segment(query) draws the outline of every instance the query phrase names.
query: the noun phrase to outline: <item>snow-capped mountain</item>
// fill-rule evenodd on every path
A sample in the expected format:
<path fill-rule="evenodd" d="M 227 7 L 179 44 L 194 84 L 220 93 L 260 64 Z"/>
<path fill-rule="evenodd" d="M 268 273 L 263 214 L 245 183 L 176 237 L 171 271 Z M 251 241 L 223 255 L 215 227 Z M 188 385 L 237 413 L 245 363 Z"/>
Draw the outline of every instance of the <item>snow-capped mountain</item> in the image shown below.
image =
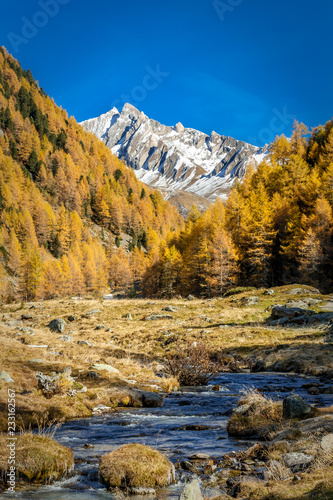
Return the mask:
<path fill-rule="evenodd" d="M 84 128 L 99 137 L 118 157 L 135 170 L 136 176 L 143 182 L 164 192 L 167 198 L 172 198 L 185 191 L 197 196 L 196 205 L 201 197 L 211 202 L 218 197 L 225 198 L 235 180 L 244 176 L 248 163 L 258 164 L 266 154 L 266 148 L 260 148 L 232 138 L 220 135 L 213 131 L 210 136 L 191 128 L 186 128 L 180 123 L 174 126 L 165 126 L 156 121 L 149 118 L 130 104 L 125 104 L 121 113 L 115 108 L 99 117 L 87 120 L 81 123 Z"/>

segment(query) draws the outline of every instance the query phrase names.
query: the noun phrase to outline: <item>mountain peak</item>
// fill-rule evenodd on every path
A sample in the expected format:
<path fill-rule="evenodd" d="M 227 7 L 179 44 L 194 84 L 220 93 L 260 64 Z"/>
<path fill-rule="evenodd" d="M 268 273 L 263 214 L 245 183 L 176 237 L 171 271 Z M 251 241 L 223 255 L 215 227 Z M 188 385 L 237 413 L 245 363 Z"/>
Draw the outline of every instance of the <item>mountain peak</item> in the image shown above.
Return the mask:
<path fill-rule="evenodd" d="M 257 164 L 264 155 L 260 148 L 232 138 L 220 135 L 213 130 L 210 136 L 192 128 L 185 128 L 179 121 L 174 127 L 166 126 L 154 120 L 149 118 L 130 103 L 125 103 L 121 112 L 110 112 L 98 118 L 85 121 L 81 125 L 101 138 L 112 151 L 116 155 L 135 170 L 137 177 L 145 183 L 160 189 L 165 192 L 184 191 L 198 195 L 212 202 L 218 197 L 226 197 L 235 179 L 244 177 L 248 163 Z"/>

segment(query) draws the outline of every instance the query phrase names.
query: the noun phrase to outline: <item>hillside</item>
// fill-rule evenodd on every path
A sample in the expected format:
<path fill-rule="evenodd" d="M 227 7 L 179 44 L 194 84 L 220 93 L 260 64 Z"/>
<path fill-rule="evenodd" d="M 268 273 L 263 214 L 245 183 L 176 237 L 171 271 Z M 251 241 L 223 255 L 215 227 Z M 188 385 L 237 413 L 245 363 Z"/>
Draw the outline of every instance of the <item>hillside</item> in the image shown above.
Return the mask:
<path fill-rule="evenodd" d="M 163 200 L 159 192 L 150 190 L 135 178 L 134 173 L 115 157 L 105 145 L 92 134 L 86 132 L 38 86 L 29 70 L 24 72 L 19 64 L 4 48 L 0 48 L 0 271 L 0 295 L 3 300 L 50 298 L 68 294 L 103 293 L 111 286 L 130 287 L 140 276 L 156 250 L 161 239 L 182 224 L 182 218 L 176 209 Z"/>
<path fill-rule="evenodd" d="M 164 125 L 148 117 L 133 106 L 127 103 L 120 112 L 115 108 L 96 118 L 90 119 L 81 123 L 85 129 L 92 132 L 104 142 L 111 150 L 115 154 L 134 170 L 137 177 L 148 185 L 162 190 L 165 197 L 176 204 L 190 208 L 193 203 L 200 207 L 205 208 L 218 197 L 226 199 L 236 180 L 243 178 L 249 164 L 257 165 L 267 155 L 267 147 L 260 148 L 232 138 L 220 135 L 213 131 L 210 136 L 192 128 L 186 128 L 180 123 L 172 127 Z"/>

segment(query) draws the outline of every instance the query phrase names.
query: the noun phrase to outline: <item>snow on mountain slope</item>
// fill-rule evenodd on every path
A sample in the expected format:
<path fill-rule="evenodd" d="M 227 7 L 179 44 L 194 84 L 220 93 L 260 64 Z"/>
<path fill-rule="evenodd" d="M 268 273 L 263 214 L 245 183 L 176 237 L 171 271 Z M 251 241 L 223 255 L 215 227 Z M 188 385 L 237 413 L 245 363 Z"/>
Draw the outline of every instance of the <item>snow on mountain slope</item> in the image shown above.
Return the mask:
<path fill-rule="evenodd" d="M 177 192 L 185 191 L 200 196 L 206 200 L 213 201 L 218 197 L 226 197 L 236 179 L 244 177 L 248 163 L 256 165 L 265 157 L 267 148 L 260 148 L 232 138 L 220 135 L 213 131 L 210 136 L 191 128 L 186 128 L 180 123 L 172 127 L 163 125 L 156 121 L 149 118 L 130 104 L 125 104 L 120 114 L 116 107 L 97 118 L 90 119 L 80 123 L 84 128 L 97 136 L 121 159 L 128 165 L 134 169 L 137 176 L 141 181 L 155 188 L 161 189 L 170 198 L 174 197 Z"/>

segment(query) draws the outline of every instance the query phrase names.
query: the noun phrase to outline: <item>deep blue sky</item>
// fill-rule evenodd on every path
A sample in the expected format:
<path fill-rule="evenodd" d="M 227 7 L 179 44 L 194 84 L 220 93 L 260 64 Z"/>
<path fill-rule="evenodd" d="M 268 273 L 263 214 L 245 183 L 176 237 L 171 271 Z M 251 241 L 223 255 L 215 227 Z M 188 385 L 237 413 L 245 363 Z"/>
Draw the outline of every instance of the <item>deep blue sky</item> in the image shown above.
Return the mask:
<path fill-rule="evenodd" d="M 331 119 L 333 115 L 333 65 L 332 50 L 333 2 L 329 0 L 225 0 L 135 0 L 118 1 L 108 0 L 49 0 L 58 3 L 59 12 L 54 16 L 35 16 L 42 10 L 38 0 L 0 0 L 1 14 L 0 24 L 1 42 L 19 60 L 25 69 L 30 68 L 46 92 L 79 121 L 107 112 L 114 104 L 121 108 L 124 100 L 129 100 L 150 117 L 170 126 L 180 121 L 187 127 L 197 128 L 209 134 L 212 130 L 260 145 L 275 136 L 277 132 L 289 134 L 294 117 L 312 127 Z M 29 40 L 16 40 L 16 52 L 12 34 L 21 36 L 25 25 L 24 17 L 31 21 L 46 25 L 35 30 Z M 163 75 L 156 81 L 149 77 L 148 67 L 155 71 L 158 65 Z M 220 12 L 216 11 L 215 4 L 220 4 Z M 131 98 L 123 98 L 121 94 L 128 94 Z M 227 10 L 223 15 L 224 4 Z"/>

